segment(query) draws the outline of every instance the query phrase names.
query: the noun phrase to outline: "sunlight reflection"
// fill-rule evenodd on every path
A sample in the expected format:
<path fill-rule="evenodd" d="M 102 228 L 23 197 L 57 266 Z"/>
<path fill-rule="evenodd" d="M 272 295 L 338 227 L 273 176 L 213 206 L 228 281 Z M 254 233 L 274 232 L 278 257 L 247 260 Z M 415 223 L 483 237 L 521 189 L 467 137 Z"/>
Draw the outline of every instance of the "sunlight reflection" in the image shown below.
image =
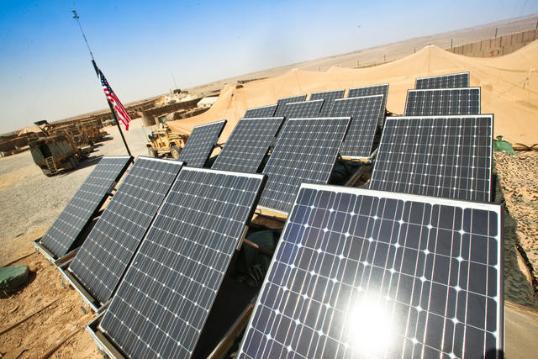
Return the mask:
<path fill-rule="evenodd" d="M 390 349 L 394 344 L 396 333 L 395 319 L 391 312 L 391 307 L 384 299 L 377 296 L 366 296 L 362 297 L 351 307 L 350 314 L 346 320 L 346 325 L 348 337 L 348 344 L 357 355 L 361 357 L 378 357 L 390 351 Z"/>

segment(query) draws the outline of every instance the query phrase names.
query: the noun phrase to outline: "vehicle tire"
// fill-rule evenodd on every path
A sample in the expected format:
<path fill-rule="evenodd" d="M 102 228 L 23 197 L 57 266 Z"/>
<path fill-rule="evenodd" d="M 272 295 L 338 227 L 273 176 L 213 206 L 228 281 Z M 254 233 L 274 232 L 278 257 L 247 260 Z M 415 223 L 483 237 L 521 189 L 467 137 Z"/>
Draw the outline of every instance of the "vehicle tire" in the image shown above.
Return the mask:
<path fill-rule="evenodd" d="M 159 156 L 157 156 L 157 151 L 153 148 L 152 147 L 148 147 L 148 156 L 151 157 L 155 158 Z"/>
<path fill-rule="evenodd" d="M 175 145 L 171 145 L 170 148 L 170 153 L 171 157 L 177 160 L 178 160 L 180 156 L 180 152 L 181 152 L 177 146 Z"/>

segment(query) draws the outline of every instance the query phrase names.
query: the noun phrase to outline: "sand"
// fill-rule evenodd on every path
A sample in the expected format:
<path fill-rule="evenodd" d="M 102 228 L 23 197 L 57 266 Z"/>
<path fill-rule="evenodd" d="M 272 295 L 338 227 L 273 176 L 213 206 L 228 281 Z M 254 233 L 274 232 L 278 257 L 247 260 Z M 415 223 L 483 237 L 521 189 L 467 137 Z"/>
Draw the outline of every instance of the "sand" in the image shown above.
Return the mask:
<path fill-rule="evenodd" d="M 381 83 L 390 83 L 387 109 L 396 114 L 403 114 L 407 90 L 413 88 L 416 77 L 467 71 L 471 72 L 471 86 L 481 86 L 482 113 L 495 113 L 495 135 L 503 135 L 508 141 L 530 145 L 538 142 L 538 53 L 538 40 L 523 48 L 506 56 L 491 58 L 473 58 L 453 54 L 434 46 L 425 47 L 414 54 L 393 62 L 369 68 L 356 69 L 333 67 L 323 72 L 294 69 L 275 77 L 247 83 L 238 88 L 233 84 L 229 84 L 223 89 L 219 98 L 209 111 L 188 119 L 169 122 L 171 129 L 191 131 L 194 126 L 226 118 L 228 123 L 219 141 L 225 142 L 234 126 L 248 108 L 274 104 L 280 98 L 322 91 L 358 87 Z"/>

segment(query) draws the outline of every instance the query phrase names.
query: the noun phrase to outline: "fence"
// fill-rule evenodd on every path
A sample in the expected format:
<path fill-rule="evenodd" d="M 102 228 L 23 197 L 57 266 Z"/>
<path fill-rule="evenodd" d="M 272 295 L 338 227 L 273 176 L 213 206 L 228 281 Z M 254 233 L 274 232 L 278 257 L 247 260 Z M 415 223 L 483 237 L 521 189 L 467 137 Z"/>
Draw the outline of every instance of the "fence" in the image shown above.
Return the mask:
<path fill-rule="evenodd" d="M 446 49 L 456 54 L 475 57 L 489 57 L 505 55 L 515 51 L 523 47 L 538 38 L 538 29 L 535 29 L 522 32 L 514 33 L 494 38 L 471 43 Z"/>

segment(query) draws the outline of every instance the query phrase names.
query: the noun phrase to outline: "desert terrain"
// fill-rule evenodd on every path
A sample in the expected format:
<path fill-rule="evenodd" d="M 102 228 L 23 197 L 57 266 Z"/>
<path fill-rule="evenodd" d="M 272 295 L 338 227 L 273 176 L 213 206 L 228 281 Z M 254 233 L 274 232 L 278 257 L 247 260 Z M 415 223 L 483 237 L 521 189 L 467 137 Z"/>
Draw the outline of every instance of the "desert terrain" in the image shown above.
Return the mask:
<path fill-rule="evenodd" d="M 33 273 L 29 285 L 11 297 L 0 300 L 0 354 L 2 358 L 97 358 L 101 355 L 83 327 L 95 316 L 76 292 L 63 282 L 59 273 L 44 257 L 34 251 L 32 242 L 44 234 L 93 168 L 95 161 L 90 160 L 78 170 L 47 178 L 33 162 L 29 151 L 0 159 L 0 266 L 15 263 L 28 265 Z M 272 77 L 238 86 L 230 83 L 224 87 L 217 102 L 204 114 L 173 123 L 177 128 L 190 129 L 195 125 L 226 118 L 230 121 L 220 141 L 224 142 L 235 124 L 247 108 L 275 103 L 278 98 L 324 90 L 358 87 L 379 83 L 390 83 L 388 110 L 397 114 L 403 112 L 406 90 L 414 87 L 414 80 L 417 76 L 432 75 L 461 71 L 471 71 L 471 86 L 482 86 L 482 113 L 495 113 L 495 134 L 504 136 L 510 141 L 531 145 L 538 142 L 538 80 L 536 72 L 538 65 L 538 41 L 509 55 L 495 58 L 470 58 L 449 53 L 435 46 L 420 48 L 414 53 L 395 61 L 374 67 L 355 69 L 331 66 L 318 71 L 299 69 L 288 69 Z M 512 154 L 496 153 L 495 159 L 499 185 L 497 189 L 506 204 L 504 250 L 505 328 L 506 354 L 507 358 L 527 358 L 538 351 L 538 299 L 536 290 L 538 261 L 538 151 Z M 126 136 L 133 155 L 146 154 L 146 129 L 142 127 L 140 120 L 134 120 Z M 116 127 L 106 127 L 113 139 L 101 143 L 91 157 L 96 160 L 99 156 L 126 154 Z"/>

